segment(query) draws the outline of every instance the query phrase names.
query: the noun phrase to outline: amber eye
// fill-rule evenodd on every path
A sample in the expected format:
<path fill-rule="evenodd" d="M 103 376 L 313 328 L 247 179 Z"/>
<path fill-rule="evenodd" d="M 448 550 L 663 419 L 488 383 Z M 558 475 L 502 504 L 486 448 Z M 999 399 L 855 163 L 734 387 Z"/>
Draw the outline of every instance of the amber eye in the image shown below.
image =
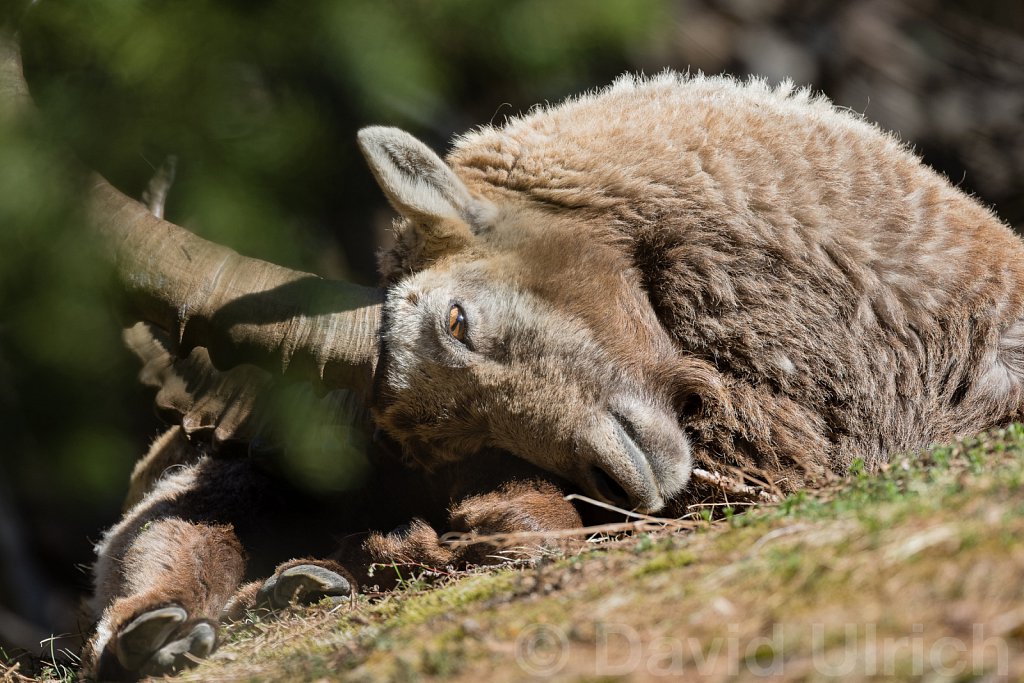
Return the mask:
<path fill-rule="evenodd" d="M 465 313 L 459 304 L 453 304 L 449 310 L 448 319 L 448 330 L 451 336 L 458 341 L 464 343 L 467 329 L 467 323 Z"/>

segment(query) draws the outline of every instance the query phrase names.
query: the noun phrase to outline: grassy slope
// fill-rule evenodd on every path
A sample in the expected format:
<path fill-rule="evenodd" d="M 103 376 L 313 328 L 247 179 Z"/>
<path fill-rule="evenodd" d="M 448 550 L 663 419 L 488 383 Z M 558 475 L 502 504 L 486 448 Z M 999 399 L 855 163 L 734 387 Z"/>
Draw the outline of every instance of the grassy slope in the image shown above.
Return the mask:
<path fill-rule="evenodd" d="M 831 675 L 857 680 L 878 675 L 900 679 L 969 680 L 1003 674 L 1014 680 L 1024 676 L 1024 430 L 1017 427 L 898 461 L 878 475 L 856 474 L 828 491 L 795 495 L 776 507 L 762 508 L 684 533 L 657 533 L 588 545 L 581 552 L 552 554 L 528 566 L 477 571 L 447 580 L 432 588 L 412 579 L 403 590 L 374 601 L 362 596 L 345 605 L 323 605 L 232 627 L 215 658 L 177 680 L 186 681 L 353 679 L 357 680 L 516 680 L 532 674 L 575 680 L 703 674 L 711 680 L 751 679 L 770 672 L 794 680 L 819 680 Z"/>
<path fill-rule="evenodd" d="M 792 496 L 781 504 L 708 525 L 695 532 L 654 534 L 598 544 L 579 553 L 554 555 L 527 567 L 479 571 L 428 589 L 412 581 L 404 591 L 373 603 L 362 597 L 352 605 L 320 607 L 238 627 L 214 660 L 181 680 L 308 679 L 317 678 L 511 680 L 534 674 L 590 679 L 629 674 L 640 679 L 671 673 L 706 674 L 713 679 L 750 678 L 769 672 L 800 680 L 836 675 L 857 679 L 878 675 L 964 680 L 996 674 L 1024 678 L 1024 429 L 1017 427 L 898 461 L 878 475 L 856 474 L 830 491 Z"/>

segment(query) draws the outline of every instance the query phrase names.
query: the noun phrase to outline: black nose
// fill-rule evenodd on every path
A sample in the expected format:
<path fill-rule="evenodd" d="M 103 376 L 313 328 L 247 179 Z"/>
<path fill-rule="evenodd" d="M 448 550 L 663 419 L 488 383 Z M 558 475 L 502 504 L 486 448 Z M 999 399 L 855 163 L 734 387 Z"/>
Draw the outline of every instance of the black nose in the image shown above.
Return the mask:
<path fill-rule="evenodd" d="M 600 467 L 594 466 L 591 469 L 590 478 L 596 492 L 604 501 L 625 509 L 630 509 L 633 507 L 631 499 L 625 489 L 612 477 Z"/>

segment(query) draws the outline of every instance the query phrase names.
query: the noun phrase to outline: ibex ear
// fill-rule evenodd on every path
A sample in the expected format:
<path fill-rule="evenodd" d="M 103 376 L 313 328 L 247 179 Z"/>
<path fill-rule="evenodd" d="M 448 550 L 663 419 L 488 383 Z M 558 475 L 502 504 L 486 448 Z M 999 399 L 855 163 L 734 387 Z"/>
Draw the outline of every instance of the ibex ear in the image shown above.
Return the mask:
<path fill-rule="evenodd" d="M 358 142 L 372 172 L 392 205 L 400 214 L 414 223 L 428 237 L 447 240 L 458 237 L 457 232 L 464 231 L 466 240 L 472 239 L 472 233 L 488 223 L 493 213 L 493 207 L 488 202 L 473 197 L 465 185 L 445 162 L 426 145 L 411 135 L 397 128 L 375 126 L 359 130 Z"/>

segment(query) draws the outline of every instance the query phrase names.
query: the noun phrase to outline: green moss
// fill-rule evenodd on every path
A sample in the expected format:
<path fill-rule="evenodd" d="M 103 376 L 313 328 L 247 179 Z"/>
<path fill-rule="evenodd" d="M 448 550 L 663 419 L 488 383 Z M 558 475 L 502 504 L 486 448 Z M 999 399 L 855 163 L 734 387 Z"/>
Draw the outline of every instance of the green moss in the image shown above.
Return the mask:
<path fill-rule="evenodd" d="M 393 617 L 397 625 L 406 624 L 419 624 L 437 616 L 483 602 L 508 593 L 514 585 L 516 577 L 515 569 L 500 569 L 493 572 L 475 574 L 455 581 L 442 587 L 419 594 L 402 603 L 397 614 Z"/>
<path fill-rule="evenodd" d="M 437 645 L 429 644 L 423 647 L 420 652 L 420 668 L 425 674 L 446 678 L 458 673 L 463 667 L 466 661 L 466 649 L 458 642 L 448 642 Z"/>
<path fill-rule="evenodd" d="M 662 552 L 633 570 L 630 575 L 634 578 L 638 578 L 690 565 L 697 561 L 697 557 L 692 552 L 683 549 L 666 552 Z"/>

